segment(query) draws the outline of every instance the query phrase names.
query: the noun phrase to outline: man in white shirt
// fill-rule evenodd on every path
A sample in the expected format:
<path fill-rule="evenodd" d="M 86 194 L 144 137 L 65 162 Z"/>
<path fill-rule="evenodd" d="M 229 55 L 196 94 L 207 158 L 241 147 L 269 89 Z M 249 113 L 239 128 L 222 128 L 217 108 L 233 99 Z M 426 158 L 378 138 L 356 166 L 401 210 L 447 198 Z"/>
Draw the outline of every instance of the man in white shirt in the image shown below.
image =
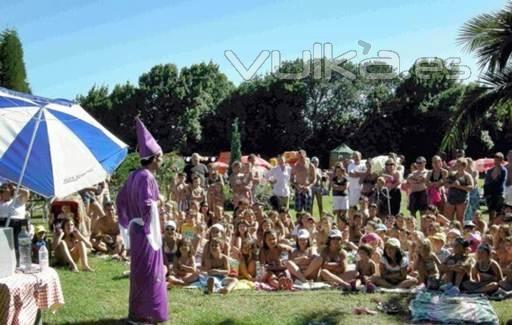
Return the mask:
<path fill-rule="evenodd" d="M 273 196 L 277 198 L 277 204 L 276 208 L 279 210 L 284 209 L 288 209 L 289 203 L 290 189 L 291 167 L 286 164 L 283 156 L 279 156 L 278 161 L 278 165 L 270 170 L 267 175 L 267 179 L 272 185 L 272 192 Z"/>
<path fill-rule="evenodd" d="M 349 190 L 349 207 L 353 207 L 357 205 L 359 201 L 361 194 L 361 188 L 360 179 L 366 172 L 366 167 L 365 163 L 362 163 L 361 158 L 361 153 L 357 151 L 354 151 L 352 157 L 353 161 L 349 165 L 347 170 L 348 172 L 348 176 L 347 178 L 350 185 Z"/>
<path fill-rule="evenodd" d="M 12 183 L 3 183 L 0 187 L 0 227 L 4 227 L 6 225 L 9 215 L 11 218 L 9 226 L 13 229 L 14 240 L 16 256 L 17 261 L 19 261 L 18 239 L 18 235 L 21 231 L 23 226 L 27 227 L 27 231 L 29 230 L 26 215 L 26 210 L 25 206 L 30 196 L 28 189 L 20 188 L 20 189 L 16 198 L 14 197 L 16 185 Z"/>

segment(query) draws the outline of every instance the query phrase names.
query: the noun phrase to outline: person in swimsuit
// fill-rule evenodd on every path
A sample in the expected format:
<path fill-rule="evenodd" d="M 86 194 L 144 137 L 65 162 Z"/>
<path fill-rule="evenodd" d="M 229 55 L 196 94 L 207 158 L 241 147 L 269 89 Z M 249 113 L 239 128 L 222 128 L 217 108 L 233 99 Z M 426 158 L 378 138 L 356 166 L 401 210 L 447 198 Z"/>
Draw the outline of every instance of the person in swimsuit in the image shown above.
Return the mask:
<path fill-rule="evenodd" d="M 469 192 L 474 188 L 473 177 L 466 171 L 467 165 L 467 160 L 464 158 L 459 158 L 456 163 L 457 169 L 455 172 L 450 173 L 445 182 L 445 185 L 448 189 L 447 203 L 445 209 L 445 215 L 448 219 L 453 220 L 455 214 L 457 220 L 462 224 L 469 197 Z"/>
<path fill-rule="evenodd" d="M 55 233 L 54 249 L 57 260 L 62 263 L 68 264 L 69 268 L 74 272 L 80 272 L 76 264 L 79 262 L 85 271 L 95 271 L 88 265 L 88 258 L 87 254 L 89 249 L 93 249 L 89 240 L 76 228 L 75 229 L 74 221 L 70 219 L 65 219 L 61 227 L 56 227 Z"/>
<path fill-rule="evenodd" d="M 215 207 L 223 207 L 225 202 L 225 197 L 223 188 L 224 184 L 223 179 L 216 170 L 212 169 L 209 175 L 209 185 L 207 191 L 207 203 L 211 210 L 215 211 Z"/>
<path fill-rule="evenodd" d="M 401 198 L 400 184 L 402 183 L 402 178 L 400 174 L 396 169 L 396 164 L 395 160 L 390 158 L 386 162 L 384 171 L 382 175 L 385 180 L 385 187 L 389 193 L 389 199 L 390 211 L 391 215 L 395 215 L 399 213 L 400 210 Z"/>
<path fill-rule="evenodd" d="M 367 197 L 369 201 L 370 204 L 376 202 L 375 195 L 375 186 L 377 181 L 378 175 L 372 172 L 371 161 L 367 159 L 366 164 L 366 171 L 364 175 L 360 177 L 361 189 L 361 195 Z"/>
<path fill-rule="evenodd" d="M 491 252 L 491 247 L 487 244 L 480 244 L 477 250 L 476 256 L 477 260 L 471 271 L 473 280 L 466 281 L 462 283 L 462 289 L 469 293 L 480 293 L 491 294 L 499 288 L 499 283 L 503 278 L 503 274 L 500 265 L 495 260 L 490 258 Z"/>
<path fill-rule="evenodd" d="M 312 201 L 312 205 L 313 207 L 316 200 L 318 208 L 319 214 L 321 217 L 323 213 L 323 204 L 322 199 L 324 191 L 323 183 L 322 178 L 323 180 L 323 175 L 322 171 L 319 167 L 319 160 L 316 156 L 311 159 L 311 162 L 315 169 L 316 177 L 315 183 L 312 186 L 312 190 L 313 198 L 312 196 L 313 203 Z"/>
<path fill-rule="evenodd" d="M 441 274 L 443 275 L 443 281 L 445 284 L 440 289 L 446 289 L 454 286 L 460 289 L 462 283 L 466 281 L 470 280 L 470 273 L 472 265 L 472 260 L 468 256 L 468 252 L 469 242 L 465 241 L 462 237 L 459 237 L 454 240 L 453 247 L 453 254 L 448 257 L 440 267 Z"/>
<path fill-rule="evenodd" d="M 435 205 L 439 210 L 443 211 L 445 203 L 445 196 L 443 184 L 444 180 L 448 175 L 448 170 L 443 168 L 441 157 L 436 155 L 432 159 L 432 170 L 428 172 L 427 179 L 427 187 L 428 199 L 429 205 Z"/>
<path fill-rule="evenodd" d="M 507 178 L 508 178 L 508 173 L 507 169 L 502 164 L 504 160 L 504 156 L 501 152 L 497 152 L 494 157 L 494 167 L 488 170 L 485 176 L 484 194 L 489 212 L 489 223 L 492 224 L 496 218 L 497 214 L 501 212 L 503 207 L 504 201 L 504 196 Z"/>
<path fill-rule="evenodd" d="M 316 247 L 312 246 L 311 243 L 310 232 L 305 229 L 299 229 L 296 241 L 296 247 L 292 252 L 290 258 L 286 263 L 289 271 L 294 278 L 302 282 L 313 281 L 317 279 L 322 263 L 322 258 L 317 254 Z"/>
<path fill-rule="evenodd" d="M 401 244 L 399 240 L 395 238 L 389 238 L 386 242 L 379 266 L 379 276 L 373 276 L 369 280 L 377 286 L 385 288 L 411 288 L 417 284 L 417 280 L 407 274 L 407 272 L 409 261 L 403 250 L 401 248 Z"/>
<path fill-rule="evenodd" d="M 342 233 L 337 229 L 332 229 L 329 233 L 329 235 L 327 243 L 321 254 L 323 261 L 322 268 L 320 272 L 320 278 L 335 287 L 341 287 L 348 290 L 352 288 L 350 282 L 356 279 L 357 275 L 356 271 L 347 271 L 346 258 L 346 253 L 342 246 Z"/>
<path fill-rule="evenodd" d="M 209 241 L 208 249 L 202 262 L 202 267 L 203 275 L 207 276 L 200 279 L 202 283 L 206 277 L 206 285 L 208 293 L 212 293 L 217 292 L 225 294 L 229 293 L 235 286 L 238 281 L 236 278 L 229 277 L 229 259 L 227 255 L 223 254 L 222 247 L 223 242 L 219 238 L 214 238 Z"/>
<path fill-rule="evenodd" d="M 468 203 L 464 215 L 464 222 L 469 221 L 473 219 L 474 215 L 480 207 L 480 195 L 478 187 L 478 180 L 479 174 L 476 169 L 475 162 L 470 158 L 466 158 L 468 163 L 466 171 L 470 174 L 473 180 L 474 187 L 469 193 Z"/>
<path fill-rule="evenodd" d="M 348 190 L 350 185 L 346 176 L 344 167 L 341 165 L 337 165 L 335 168 L 335 174 L 332 180 L 332 189 L 333 213 L 339 218 L 345 216 L 349 206 Z"/>

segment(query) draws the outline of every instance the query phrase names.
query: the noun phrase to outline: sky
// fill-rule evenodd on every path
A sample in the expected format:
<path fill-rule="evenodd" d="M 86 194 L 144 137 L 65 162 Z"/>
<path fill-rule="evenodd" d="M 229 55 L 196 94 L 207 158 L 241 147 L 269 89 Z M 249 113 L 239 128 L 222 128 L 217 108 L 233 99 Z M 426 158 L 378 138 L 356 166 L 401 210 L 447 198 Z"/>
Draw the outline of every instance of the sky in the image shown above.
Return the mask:
<path fill-rule="evenodd" d="M 469 19 L 482 13 L 495 11 L 504 7 L 506 0 L 391 0 L 325 1 L 321 0 L 197 1 L 152 0 L 148 1 L 117 0 L 0 0 L 0 29 L 13 28 L 17 30 L 22 41 L 27 74 L 33 93 L 42 96 L 74 99 L 78 94 L 85 94 L 93 85 L 107 85 L 111 90 L 115 84 L 131 83 L 137 84 L 139 76 L 156 64 L 175 63 L 179 68 L 196 63 L 214 61 L 235 85 L 257 72 L 261 74 L 270 71 L 272 62 L 265 51 L 279 51 L 282 60 L 300 58 L 304 50 L 312 52 L 314 44 L 332 44 L 333 57 L 352 50 L 356 51 L 354 63 L 377 56 L 379 51 L 395 51 L 400 59 L 392 61 L 399 71 L 408 70 L 415 60 L 423 57 L 460 58 L 468 80 L 475 80 L 479 73 L 475 58 L 456 41 L 461 26 Z M 234 54 L 247 69 L 255 59 L 259 58 L 248 73 L 236 68 L 226 56 L 226 52 Z M 371 44 L 368 52 L 358 44 L 359 40 Z"/>

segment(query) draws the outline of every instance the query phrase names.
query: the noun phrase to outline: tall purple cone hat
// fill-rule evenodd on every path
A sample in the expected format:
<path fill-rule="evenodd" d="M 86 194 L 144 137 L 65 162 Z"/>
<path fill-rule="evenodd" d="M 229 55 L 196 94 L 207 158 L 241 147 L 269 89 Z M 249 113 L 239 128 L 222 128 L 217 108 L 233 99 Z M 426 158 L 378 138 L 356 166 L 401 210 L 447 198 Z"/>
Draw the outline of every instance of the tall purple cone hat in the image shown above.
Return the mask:
<path fill-rule="evenodd" d="M 147 159 L 158 154 L 162 154 L 162 149 L 140 119 L 136 116 L 136 128 L 138 147 L 138 151 L 141 159 Z"/>

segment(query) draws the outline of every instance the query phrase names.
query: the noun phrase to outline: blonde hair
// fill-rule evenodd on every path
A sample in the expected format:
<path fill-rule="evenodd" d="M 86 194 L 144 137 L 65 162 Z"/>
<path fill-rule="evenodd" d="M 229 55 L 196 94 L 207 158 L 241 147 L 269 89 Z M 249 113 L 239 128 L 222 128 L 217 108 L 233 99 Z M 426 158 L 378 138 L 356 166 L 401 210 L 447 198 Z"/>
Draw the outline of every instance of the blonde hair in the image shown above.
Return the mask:
<path fill-rule="evenodd" d="M 460 164 L 465 168 L 468 166 L 468 160 L 466 158 L 463 157 L 459 158 L 455 161 Z"/>

